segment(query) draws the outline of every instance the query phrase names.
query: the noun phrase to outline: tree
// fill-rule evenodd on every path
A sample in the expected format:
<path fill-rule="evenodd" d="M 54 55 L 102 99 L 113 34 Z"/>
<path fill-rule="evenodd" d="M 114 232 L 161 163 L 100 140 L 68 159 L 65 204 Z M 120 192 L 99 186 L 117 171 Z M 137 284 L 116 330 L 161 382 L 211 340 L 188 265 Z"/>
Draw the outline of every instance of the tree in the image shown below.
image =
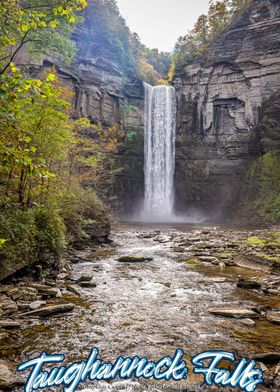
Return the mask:
<path fill-rule="evenodd" d="M 43 54 L 51 52 L 55 54 L 61 59 L 70 61 L 73 56 L 72 47 L 70 40 L 71 34 L 77 17 L 77 13 L 87 6 L 87 0 L 72 0 L 68 1 L 64 0 L 47 0 L 2 0 L 0 3 L 0 75 L 6 72 L 9 67 L 11 62 L 15 62 L 17 54 L 27 45 L 32 52 L 38 54 L 44 50 Z"/>
<path fill-rule="evenodd" d="M 217 1 L 213 0 L 210 0 L 210 5 L 208 13 L 208 20 L 210 32 L 210 38 L 215 38 L 219 33 L 229 22 L 231 18 L 232 14 L 230 9 L 229 9 L 227 0 L 221 0 Z"/>
<path fill-rule="evenodd" d="M 64 99 L 67 95 L 67 91 L 58 85 L 58 81 L 52 72 L 46 73 L 44 80 L 25 78 L 11 63 L 12 74 L 2 75 L 2 80 L 0 102 L 1 106 L 0 139 L 0 163 L 2 182 L 2 197 L 1 203 L 10 203 L 18 202 L 23 209 L 28 207 L 35 201 L 42 201 L 44 192 L 48 187 L 50 180 L 55 177 L 57 169 L 66 158 L 69 145 L 74 141 L 71 137 L 71 124 L 68 114 L 70 104 Z"/>
<path fill-rule="evenodd" d="M 169 77 L 171 80 L 176 73 L 181 73 L 188 62 L 193 60 L 194 57 L 202 55 L 208 47 L 209 43 L 216 39 L 220 33 L 232 20 L 237 13 L 247 8 L 252 2 L 252 0 L 210 0 L 208 14 L 200 16 L 195 24 L 193 29 L 184 36 L 180 37 L 177 41 L 172 58 L 173 62 Z"/>

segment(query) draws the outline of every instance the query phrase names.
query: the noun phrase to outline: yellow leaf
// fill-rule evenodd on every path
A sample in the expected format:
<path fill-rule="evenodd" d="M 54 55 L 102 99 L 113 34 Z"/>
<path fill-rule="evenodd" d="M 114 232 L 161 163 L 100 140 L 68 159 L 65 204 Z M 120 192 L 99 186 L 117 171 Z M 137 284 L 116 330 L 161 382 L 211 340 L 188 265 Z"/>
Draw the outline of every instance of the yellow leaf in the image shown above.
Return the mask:
<path fill-rule="evenodd" d="M 52 21 L 49 23 L 50 27 L 55 28 L 57 27 L 57 21 Z"/>
<path fill-rule="evenodd" d="M 24 24 L 21 26 L 21 30 L 24 32 L 28 31 L 30 27 L 29 25 Z"/>
<path fill-rule="evenodd" d="M 48 73 L 47 80 L 48 81 L 54 81 L 55 79 L 55 75 L 51 73 L 49 75 Z"/>
<path fill-rule="evenodd" d="M 75 17 L 73 16 L 72 15 L 69 19 L 70 24 L 71 23 L 75 23 Z"/>
<path fill-rule="evenodd" d="M 10 63 L 10 68 L 13 73 L 16 73 L 17 71 L 17 69 L 14 63 Z"/>

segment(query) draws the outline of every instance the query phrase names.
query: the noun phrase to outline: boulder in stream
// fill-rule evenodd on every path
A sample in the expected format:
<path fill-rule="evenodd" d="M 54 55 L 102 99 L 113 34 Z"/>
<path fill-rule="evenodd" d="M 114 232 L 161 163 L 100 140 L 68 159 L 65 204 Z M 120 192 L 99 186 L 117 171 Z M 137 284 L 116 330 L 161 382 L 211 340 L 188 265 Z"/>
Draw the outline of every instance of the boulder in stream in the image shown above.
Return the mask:
<path fill-rule="evenodd" d="M 74 305 L 72 304 L 62 304 L 58 305 L 54 305 L 45 307 L 35 310 L 27 312 L 21 314 L 21 316 L 26 317 L 48 317 L 53 316 L 58 314 L 62 314 L 70 312 L 74 309 Z"/>
<path fill-rule="evenodd" d="M 255 359 L 258 361 L 262 362 L 266 364 L 274 364 L 280 362 L 280 352 L 269 352 L 265 353 L 261 353 L 256 355 L 254 355 L 254 359 Z"/>
<path fill-rule="evenodd" d="M 243 325 L 250 327 L 254 327 L 256 324 L 254 320 L 247 318 L 243 319 L 240 321 Z"/>
<path fill-rule="evenodd" d="M 0 320 L 0 327 L 6 329 L 16 329 L 21 327 L 21 323 L 19 321 L 11 320 Z"/>
<path fill-rule="evenodd" d="M 123 256 L 118 259 L 119 262 L 125 263 L 129 263 L 142 262 L 153 261 L 153 258 L 148 257 L 144 257 L 128 256 Z"/>
<path fill-rule="evenodd" d="M 262 284 L 257 281 L 253 280 L 248 280 L 241 278 L 240 278 L 237 283 L 237 287 L 239 288 L 248 289 L 260 289 Z"/>
<path fill-rule="evenodd" d="M 66 285 L 68 291 L 79 296 L 80 296 L 80 292 L 78 288 L 76 286 L 68 284 L 67 287 Z"/>
<path fill-rule="evenodd" d="M 81 281 L 80 283 L 79 281 L 79 286 L 85 288 L 96 288 L 97 286 L 97 284 L 93 282 L 89 281 Z"/>
<path fill-rule="evenodd" d="M 280 312 L 274 311 L 269 311 L 271 312 L 267 312 L 266 317 L 266 319 L 272 323 L 279 324 L 280 326 Z"/>
<path fill-rule="evenodd" d="M 90 282 L 92 280 L 93 276 L 94 275 L 83 275 L 79 277 L 76 281 L 76 283 L 85 282 Z"/>
<path fill-rule="evenodd" d="M 219 264 L 219 262 L 217 258 L 216 257 L 208 256 L 200 256 L 198 257 L 200 261 L 204 262 L 208 262 L 212 263 L 217 262 L 215 263 Z"/>
<path fill-rule="evenodd" d="M 60 289 L 57 287 L 53 287 L 46 285 L 37 284 L 33 284 L 33 287 L 37 289 L 40 295 L 41 295 L 44 297 L 50 298 L 53 297 L 60 298 L 62 295 Z"/>
<path fill-rule="evenodd" d="M 6 361 L 2 360 L 0 360 L 0 390 L 7 390 L 12 391 L 16 389 L 14 388 L 20 387 L 24 385 L 24 381 L 20 375 L 15 375 Z"/>
<path fill-rule="evenodd" d="M 219 316 L 235 318 L 257 318 L 258 314 L 252 310 L 251 309 L 243 308 L 236 308 L 231 307 L 227 308 L 210 308 L 208 311 L 212 314 Z"/>
<path fill-rule="evenodd" d="M 46 305 L 46 301 L 42 301 L 39 300 L 32 302 L 29 306 L 31 310 L 36 310 L 40 308 L 45 305 Z"/>

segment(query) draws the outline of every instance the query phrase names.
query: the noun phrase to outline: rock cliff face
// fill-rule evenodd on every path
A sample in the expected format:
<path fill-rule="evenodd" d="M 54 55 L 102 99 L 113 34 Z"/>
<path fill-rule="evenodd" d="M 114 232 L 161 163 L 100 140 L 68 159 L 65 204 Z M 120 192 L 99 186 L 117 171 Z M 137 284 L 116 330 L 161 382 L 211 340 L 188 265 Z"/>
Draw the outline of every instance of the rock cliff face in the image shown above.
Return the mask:
<path fill-rule="evenodd" d="M 74 118 L 85 117 L 90 119 L 92 123 L 100 122 L 104 128 L 116 125 L 123 129 L 125 134 L 133 134 L 132 138 L 127 137 L 115 157 L 116 166 L 124 169 L 117 174 L 114 182 L 106 185 L 102 190 L 98 189 L 99 196 L 115 209 L 121 212 L 129 212 L 139 199 L 143 197 L 144 182 L 143 165 L 144 90 L 142 81 L 138 79 L 131 64 L 121 57 L 121 50 L 108 40 L 107 28 L 103 23 L 102 8 L 95 7 L 93 2 L 89 0 L 89 5 L 84 14 L 84 20 L 77 28 L 73 35 L 73 43 L 77 50 L 74 60 L 70 66 L 61 65 L 55 58 L 49 58 L 42 63 L 33 63 L 30 67 L 30 59 L 26 54 L 19 60 L 24 64 L 28 64 L 30 73 L 36 74 L 40 73 L 46 68 L 54 65 L 61 81 L 73 94 L 72 110 Z"/>
<path fill-rule="evenodd" d="M 227 213 L 238 198 L 248 164 L 263 151 L 279 147 L 279 134 L 275 125 L 271 123 L 265 127 L 258 127 L 261 113 L 269 113 L 270 101 L 272 105 L 271 109 L 275 116 L 275 107 L 280 98 L 276 94 L 280 89 L 280 4 L 278 0 L 256 0 L 250 8 L 230 26 L 210 48 L 202 58 L 186 66 L 184 75 L 175 80 L 178 100 L 178 117 L 176 169 L 175 183 L 176 191 L 176 204 L 179 210 L 196 209 L 204 211 L 207 216 Z"/>
<path fill-rule="evenodd" d="M 77 29 L 73 38 L 77 48 L 77 53 L 73 63 L 67 68 L 59 68 L 59 73 L 64 82 L 74 93 L 73 107 L 75 112 L 75 117 L 88 117 L 93 123 L 100 122 L 104 128 L 116 125 L 123 129 L 125 134 L 134 134 L 137 142 L 133 143 L 127 139 L 116 154 L 116 167 L 123 168 L 116 177 L 114 182 L 110 185 L 110 189 L 104 189 L 106 198 L 110 205 L 119 212 L 129 211 L 142 196 L 144 186 L 143 163 L 144 91 L 142 83 L 131 70 L 120 64 L 112 52 L 106 53 L 95 31 L 92 30 L 91 13 L 90 8 L 83 25 Z"/>
<path fill-rule="evenodd" d="M 276 119 L 279 115 L 280 69 L 280 0 L 255 0 L 251 7 L 233 22 L 210 47 L 202 57 L 187 65 L 183 74 L 174 81 L 177 92 L 178 107 L 177 122 L 175 188 L 175 205 L 179 212 L 194 210 L 207 217 L 225 216 L 232 212 L 240 197 L 240 191 L 244 192 L 244 180 L 247 169 L 252 160 L 264 152 L 279 147 L 279 126 Z M 85 116 L 93 122 L 100 121 L 104 127 L 119 125 L 127 135 L 132 134 L 132 138 L 127 137 L 115 157 L 116 167 L 123 168 L 112 183 L 103 187 L 104 196 L 116 212 L 128 215 L 136 210 L 143 197 L 144 191 L 144 150 L 143 146 L 144 108 L 144 91 L 142 83 L 137 77 L 131 66 L 121 60 L 113 45 L 109 48 L 100 28 L 93 20 L 95 11 L 90 1 L 84 21 L 74 34 L 73 41 L 77 48 L 77 53 L 73 63 L 68 67 L 57 65 L 55 60 L 44 61 L 43 67 L 55 64 L 60 77 L 74 94 L 73 103 L 74 117 Z M 34 72 L 38 72 L 37 65 Z"/>

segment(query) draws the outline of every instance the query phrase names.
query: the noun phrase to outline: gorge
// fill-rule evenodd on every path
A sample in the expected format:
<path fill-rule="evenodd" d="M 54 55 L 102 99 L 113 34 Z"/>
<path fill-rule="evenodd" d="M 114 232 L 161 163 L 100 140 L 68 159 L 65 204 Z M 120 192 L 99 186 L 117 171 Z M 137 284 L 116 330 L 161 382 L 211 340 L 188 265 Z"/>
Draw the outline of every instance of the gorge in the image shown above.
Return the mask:
<path fill-rule="evenodd" d="M 173 83 L 176 90 L 177 107 L 176 146 L 174 188 L 175 211 L 182 215 L 198 216 L 200 220 L 216 220 L 228 218 L 251 219 L 255 212 L 248 212 L 247 204 L 253 204 L 252 181 L 248 181 L 247 173 L 252 164 L 261 156 L 279 148 L 279 130 L 277 124 L 279 119 L 277 111 L 264 113 L 279 100 L 280 76 L 279 54 L 280 50 L 279 25 L 280 21 L 280 9 L 279 2 L 274 0 L 256 0 L 214 41 L 205 53 L 185 66 L 183 70 L 175 75 Z M 121 127 L 126 135 L 115 157 L 116 167 L 122 168 L 110 184 L 104 183 L 100 193 L 116 214 L 123 217 L 129 217 L 140 210 L 143 203 L 145 186 L 144 171 L 144 151 L 145 93 L 142 83 L 131 70 L 118 59 L 115 51 L 108 51 L 99 46 L 98 33 L 93 24 L 96 17 L 90 3 L 83 23 L 72 36 L 78 51 L 71 67 L 56 64 L 57 72 L 66 85 L 74 94 L 73 106 L 77 117 L 84 116 L 94 122 L 99 121 L 107 128 L 115 124 Z M 42 67 L 55 63 L 46 61 Z M 40 70 L 41 66 L 37 64 L 34 69 Z"/>
<path fill-rule="evenodd" d="M 173 186 L 174 182 L 175 160 L 176 117 L 176 97 L 174 87 L 160 86 L 155 87 L 145 84 L 145 113 L 144 160 L 145 187 L 144 206 L 142 216 L 144 220 L 152 221 L 165 220 L 171 220 L 173 213 L 174 201 Z"/>
<path fill-rule="evenodd" d="M 265 378 L 255 392 L 280 392 L 280 230 L 280 111 L 280 0 L 210 0 L 209 14 L 201 16 L 192 31 L 179 39 L 172 56 L 144 46 L 136 33 L 131 32 L 119 11 L 116 0 L 1 0 L 0 5 L 0 158 L 0 391 L 21 392 L 28 381 L 28 373 L 19 374 L 18 365 L 32 358 L 59 353 L 65 358 L 66 369 L 55 369 L 53 375 L 74 366 L 60 381 L 73 381 L 77 368 L 94 347 L 99 350 L 108 365 L 114 358 L 148 358 L 155 361 L 182 348 L 191 375 L 179 384 L 173 380 L 121 379 L 83 383 L 84 392 L 183 391 L 214 391 L 217 387 L 203 384 L 203 378 L 192 370 L 191 358 L 203 352 L 225 350 L 254 363 Z M 223 387 L 224 392 L 237 392 L 233 384 Z M 47 382 L 41 374 L 36 382 L 44 388 Z M 228 366 L 217 378 L 222 378 L 229 373 Z M 57 387 L 49 375 L 50 385 Z"/>

